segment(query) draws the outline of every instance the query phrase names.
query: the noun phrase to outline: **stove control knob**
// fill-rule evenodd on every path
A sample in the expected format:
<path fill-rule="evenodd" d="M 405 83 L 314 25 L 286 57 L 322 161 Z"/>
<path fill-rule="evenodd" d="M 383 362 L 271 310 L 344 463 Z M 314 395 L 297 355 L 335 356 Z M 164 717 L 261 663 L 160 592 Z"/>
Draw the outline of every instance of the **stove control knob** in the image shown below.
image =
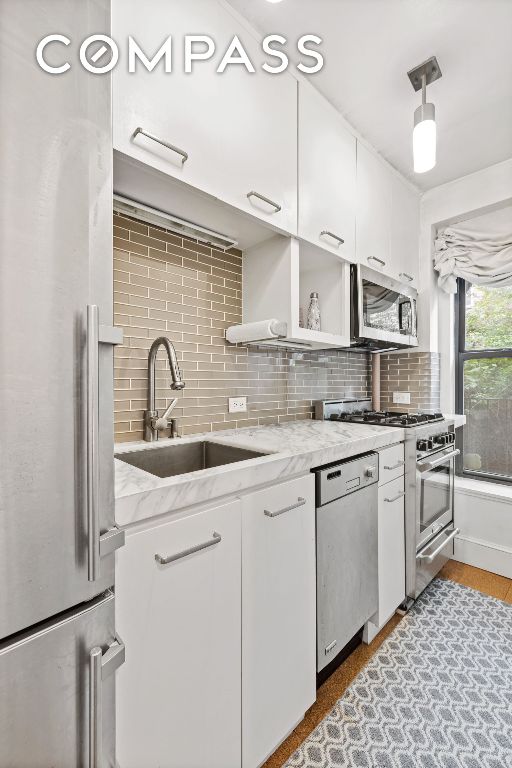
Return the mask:
<path fill-rule="evenodd" d="M 376 466 L 371 465 L 365 468 L 364 476 L 371 479 L 375 477 L 376 470 Z"/>
<path fill-rule="evenodd" d="M 429 450 L 429 440 L 427 439 L 421 439 L 417 441 L 417 450 L 420 451 L 425 451 Z"/>
<path fill-rule="evenodd" d="M 449 442 L 449 435 L 445 434 L 439 434 L 441 435 L 437 435 L 434 439 L 436 444 L 439 445 L 444 446 L 448 444 Z"/>

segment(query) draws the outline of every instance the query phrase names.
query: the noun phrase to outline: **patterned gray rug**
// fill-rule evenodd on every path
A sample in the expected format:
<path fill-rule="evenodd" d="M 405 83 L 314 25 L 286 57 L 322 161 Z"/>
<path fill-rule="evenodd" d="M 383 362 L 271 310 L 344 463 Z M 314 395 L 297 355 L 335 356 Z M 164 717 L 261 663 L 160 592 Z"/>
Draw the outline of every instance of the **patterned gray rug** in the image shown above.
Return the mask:
<path fill-rule="evenodd" d="M 452 582 L 438 579 L 433 582 L 351 685 L 329 714 L 287 762 L 286 768 L 512 768 L 512 606 Z"/>

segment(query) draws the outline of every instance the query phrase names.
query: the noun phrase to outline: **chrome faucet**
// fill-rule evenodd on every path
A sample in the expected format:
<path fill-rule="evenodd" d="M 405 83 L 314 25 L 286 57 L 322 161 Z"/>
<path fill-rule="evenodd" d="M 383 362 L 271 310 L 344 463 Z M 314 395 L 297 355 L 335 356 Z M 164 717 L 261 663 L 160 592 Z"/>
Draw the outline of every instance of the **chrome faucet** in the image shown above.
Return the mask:
<path fill-rule="evenodd" d="M 144 413 L 144 440 L 149 441 L 158 440 L 160 431 L 171 427 L 171 438 L 177 437 L 176 420 L 169 417 L 177 402 L 175 397 L 161 417 L 156 409 L 156 359 L 159 349 L 162 345 L 166 350 L 170 368 L 172 380 L 171 388 L 175 390 L 182 390 L 186 383 L 182 380 L 174 346 L 167 337 L 159 337 L 152 343 L 148 357 L 148 378 L 147 409 Z"/>

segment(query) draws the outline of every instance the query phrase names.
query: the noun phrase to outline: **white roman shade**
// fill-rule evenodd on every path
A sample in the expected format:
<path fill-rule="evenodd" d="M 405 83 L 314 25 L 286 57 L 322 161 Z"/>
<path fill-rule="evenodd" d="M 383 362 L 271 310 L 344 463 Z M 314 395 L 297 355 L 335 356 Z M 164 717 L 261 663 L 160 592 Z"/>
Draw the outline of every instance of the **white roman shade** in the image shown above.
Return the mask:
<path fill-rule="evenodd" d="M 506 208 L 439 230 L 435 242 L 434 267 L 439 274 L 439 285 L 446 293 L 455 293 L 457 289 L 456 279 L 460 277 L 473 284 L 498 287 L 512 284 L 512 205 Z"/>

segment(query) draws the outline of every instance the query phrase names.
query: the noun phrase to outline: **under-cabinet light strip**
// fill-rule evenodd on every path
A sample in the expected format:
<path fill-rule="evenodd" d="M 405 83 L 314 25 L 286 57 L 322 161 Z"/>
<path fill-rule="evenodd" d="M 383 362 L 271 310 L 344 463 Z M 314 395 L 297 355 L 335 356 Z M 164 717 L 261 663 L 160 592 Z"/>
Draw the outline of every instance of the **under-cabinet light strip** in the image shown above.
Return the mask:
<path fill-rule="evenodd" d="M 208 229 L 196 224 L 143 204 L 114 194 L 114 210 L 120 213 L 164 228 L 177 234 L 193 238 L 203 243 L 225 251 L 238 245 L 238 241 L 222 234 Z"/>

